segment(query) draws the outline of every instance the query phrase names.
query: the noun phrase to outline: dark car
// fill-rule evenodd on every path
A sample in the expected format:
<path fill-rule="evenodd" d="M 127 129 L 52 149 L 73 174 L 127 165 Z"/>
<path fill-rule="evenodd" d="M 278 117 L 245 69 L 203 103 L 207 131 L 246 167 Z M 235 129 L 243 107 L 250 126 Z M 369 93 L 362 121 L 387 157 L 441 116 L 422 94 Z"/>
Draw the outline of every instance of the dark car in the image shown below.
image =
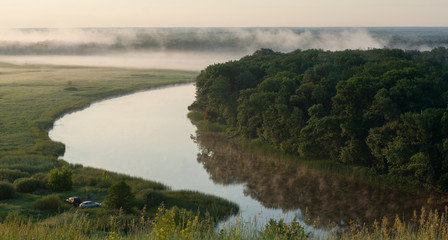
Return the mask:
<path fill-rule="evenodd" d="M 75 196 L 74 196 L 72 197 L 71 197 L 65 200 L 65 202 L 70 204 L 76 207 L 80 205 L 82 201 L 81 200 L 79 197 Z"/>

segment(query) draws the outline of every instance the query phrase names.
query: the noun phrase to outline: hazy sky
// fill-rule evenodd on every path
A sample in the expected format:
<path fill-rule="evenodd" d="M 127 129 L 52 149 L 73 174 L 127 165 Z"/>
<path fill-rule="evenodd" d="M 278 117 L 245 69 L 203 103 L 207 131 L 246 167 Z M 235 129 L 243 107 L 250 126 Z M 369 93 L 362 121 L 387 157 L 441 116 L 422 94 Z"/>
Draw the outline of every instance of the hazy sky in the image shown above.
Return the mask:
<path fill-rule="evenodd" d="M 23 0 L 0 0 L 0 28 L 45 27 L 208 27 L 282 27 L 366 26 L 448 26 L 448 0 L 442 0 L 157 0 Z"/>

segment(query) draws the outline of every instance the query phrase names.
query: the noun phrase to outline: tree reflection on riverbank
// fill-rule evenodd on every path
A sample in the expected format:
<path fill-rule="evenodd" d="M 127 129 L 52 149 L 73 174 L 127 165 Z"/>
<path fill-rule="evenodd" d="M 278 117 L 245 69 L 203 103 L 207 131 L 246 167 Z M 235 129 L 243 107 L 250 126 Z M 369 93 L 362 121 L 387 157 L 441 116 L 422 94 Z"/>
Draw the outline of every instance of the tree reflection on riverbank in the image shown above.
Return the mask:
<path fill-rule="evenodd" d="M 414 210 L 420 210 L 423 206 L 427 209 L 442 209 L 447 202 L 447 195 L 433 191 L 425 190 L 406 189 L 390 186 L 390 184 L 373 184 L 369 182 L 319 170 L 311 169 L 294 162 L 276 157 L 263 155 L 250 150 L 244 149 L 236 143 L 228 139 L 208 133 L 197 132 L 194 138 L 200 149 L 197 160 L 205 169 L 214 183 L 226 185 L 245 183 L 244 194 L 250 196 L 266 207 L 280 209 L 284 211 L 309 209 L 311 219 L 319 219 L 322 224 L 331 222 L 338 223 L 347 223 L 351 220 L 358 220 L 362 222 L 371 222 L 375 219 L 380 219 L 384 216 L 392 218 L 397 215 L 401 218 L 410 219 Z"/>

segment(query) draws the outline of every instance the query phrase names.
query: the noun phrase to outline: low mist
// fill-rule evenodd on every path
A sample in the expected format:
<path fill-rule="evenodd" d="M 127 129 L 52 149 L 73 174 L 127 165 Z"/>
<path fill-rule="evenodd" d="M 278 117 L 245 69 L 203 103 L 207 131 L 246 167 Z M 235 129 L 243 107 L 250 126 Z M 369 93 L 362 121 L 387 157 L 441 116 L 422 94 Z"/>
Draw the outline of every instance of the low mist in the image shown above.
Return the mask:
<path fill-rule="evenodd" d="M 41 64 L 58 65 L 81 66 L 115 67 L 153 69 L 167 69 L 186 70 L 199 71 L 212 64 L 220 63 L 241 58 L 243 55 L 236 55 L 196 53 L 197 54 L 182 52 L 150 52 L 144 53 L 130 52 L 126 53 L 109 55 L 24 55 L 14 55 L 0 56 L 0 62 L 6 62 L 20 65 L 27 64 Z"/>
<path fill-rule="evenodd" d="M 250 54 L 261 48 L 268 48 L 282 52 L 288 52 L 298 49 L 320 49 L 334 51 L 349 49 L 389 48 L 399 48 L 408 50 L 430 50 L 438 46 L 448 47 L 448 28 L 286 28 L 162 28 L 158 29 L 138 28 L 109 28 L 103 29 L 89 28 L 87 29 L 0 29 L 0 61 L 21 64 L 52 64 L 146 68 L 154 68 L 200 70 L 211 64 L 238 59 L 245 55 Z"/>

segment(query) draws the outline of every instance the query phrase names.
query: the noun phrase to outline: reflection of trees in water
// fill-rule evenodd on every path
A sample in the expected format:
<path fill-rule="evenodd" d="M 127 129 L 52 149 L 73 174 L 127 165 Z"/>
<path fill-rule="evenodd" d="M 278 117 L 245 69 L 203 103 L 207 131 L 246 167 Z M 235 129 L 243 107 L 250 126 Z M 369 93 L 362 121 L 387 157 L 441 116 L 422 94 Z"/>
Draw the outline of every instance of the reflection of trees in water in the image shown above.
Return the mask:
<path fill-rule="evenodd" d="M 268 208 L 280 208 L 284 211 L 308 208 L 313 218 L 319 217 L 324 222 L 346 222 L 357 219 L 369 222 L 384 216 L 392 217 L 396 215 L 407 218 L 411 216 L 414 210 L 419 210 L 423 206 L 427 208 L 441 208 L 443 203 L 441 203 L 442 195 L 423 190 L 416 191 L 397 189 L 387 186 L 372 185 L 366 182 L 356 181 L 352 178 L 310 169 L 289 161 L 269 156 L 264 156 L 242 148 L 235 143 L 220 137 L 203 133 L 197 133 L 196 141 L 201 150 L 196 160 L 201 163 L 215 183 L 223 184 L 246 183 L 245 193 L 258 201 Z"/>

